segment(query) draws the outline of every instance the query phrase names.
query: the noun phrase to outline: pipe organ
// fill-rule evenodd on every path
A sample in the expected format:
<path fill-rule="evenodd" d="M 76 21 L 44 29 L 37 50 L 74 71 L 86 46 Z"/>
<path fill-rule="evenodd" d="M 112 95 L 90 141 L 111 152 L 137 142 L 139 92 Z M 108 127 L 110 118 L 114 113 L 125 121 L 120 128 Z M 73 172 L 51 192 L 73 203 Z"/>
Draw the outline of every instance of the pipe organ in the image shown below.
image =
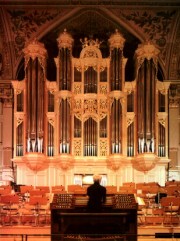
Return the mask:
<path fill-rule="evenodd" d="M 160 160 L 168 158 L 168 93 L 169 83 L 157 80 L 158 58 L 159 51 L 151 42 L 142 43 L 135 52 L 135 65 L 136 72 L 134 80 L 127 82 L 125 72 L 127 60 L 124 56 L 123 51 L 125 40 L 118 30 L 109 37 L 109 56 L 103 59 L 101 49 L 101 42 L 97 39 L 85 38 L 80 40 L 82 44 L 82 49 L 78 58 L 73 57 L 72 52 L 74 39 L 65 29 L 57 39 L 58 55 L 54 60 L 56 65 L 57 75 L 56 81 L 47 81 L 46 76 L 46 67 L 47 53 L 43 44 L 35 40 L 24 48 L 25 67 L 25 80 L 12 81 L 15 101 L 14 116 L 14 155 L 13 160 L 16 164 L 25 163 L 31 169 L 35 171 L 44 170 L 51 164 L 66 170 L 73 168 L 84 163 L 92 162 L 96 165 L 100 164 L 114 171 L 119 169 L 122 165 L 131 163 L 132 167 L 139 171 L 146 172 L 153 169 Z"/>

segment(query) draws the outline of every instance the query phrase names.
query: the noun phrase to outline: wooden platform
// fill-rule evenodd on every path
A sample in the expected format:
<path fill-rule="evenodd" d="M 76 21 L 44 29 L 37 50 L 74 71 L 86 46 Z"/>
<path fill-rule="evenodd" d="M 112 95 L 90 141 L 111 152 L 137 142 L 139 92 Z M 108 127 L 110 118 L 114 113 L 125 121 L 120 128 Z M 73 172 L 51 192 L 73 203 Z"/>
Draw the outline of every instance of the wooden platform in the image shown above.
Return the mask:
<path fill-rule="evenodd" d="M 49 235 L 50 235 L 51 231 L 50 226 L 38 227 L 27 226 L 23 226 L 17 225 L 19 226 L 0 226 L 0 240 L 3 241 L 22 241 L 22 237 L 20 236 L 6 236 L 12 234 L 16 235 L 20 235 L 25 234 L 23 235 L 28 235 L 27 241 L 50 241 L 51 239 Z M 170 233 L 179 233 L 180 235 L 180 225 L 175 227 L 166 227 L 162 225 L 146 225 L 142 226 L 138 226 L 138 241 L 155 241 L 153 240 L 160 241 L 180 241 L 180 238 L 173 238 L 175 239 L 169 238 L 155 238 L 155 233 L 169 234 Z"/>

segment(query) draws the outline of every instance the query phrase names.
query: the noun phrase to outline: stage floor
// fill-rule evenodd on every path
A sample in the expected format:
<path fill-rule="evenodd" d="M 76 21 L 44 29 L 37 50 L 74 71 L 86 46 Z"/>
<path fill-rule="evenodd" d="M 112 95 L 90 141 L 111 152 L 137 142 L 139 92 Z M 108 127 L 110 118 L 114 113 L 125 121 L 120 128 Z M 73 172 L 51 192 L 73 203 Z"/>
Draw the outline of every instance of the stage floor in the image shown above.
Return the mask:
<path fill-rule="evenodd" d="M 28 235 L 26 241 L 50 241 L 51 239 L 49 235 L 50 235 L 51 231 L 51 227 L 47 225 L 42 227 L 38 226 L 35 227 L 31 226 L 23 226 L 17 225 L 19 226 L 0 226 L 0 240 L 3 241 L 22 241 L 22 236 L 17 236 L 24 234 L 24 235 Z M 162 233 L 164 236 L 164 232 L 166 234 L 171 233 L 175 234 L 179 233 L 180 235 L 180 225 L 175 227 L 165 227 L 162 225 L 156 226 L 158 225 L 148 226 L 144 226 L 138 226 L 138 241 L 173 241 L 180 241 L 180 238 L 155 238 L 155 233 Z M 16 236 L 9 236 L 7 235 L 12 235 L 13 234 Z"/>

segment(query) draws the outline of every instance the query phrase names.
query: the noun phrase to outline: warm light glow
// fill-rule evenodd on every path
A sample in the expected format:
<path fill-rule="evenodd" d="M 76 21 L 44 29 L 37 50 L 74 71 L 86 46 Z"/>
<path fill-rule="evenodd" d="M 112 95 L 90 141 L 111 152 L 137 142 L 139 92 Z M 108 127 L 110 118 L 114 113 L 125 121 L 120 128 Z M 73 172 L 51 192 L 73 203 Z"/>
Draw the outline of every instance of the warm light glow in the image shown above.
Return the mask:
<path fill-rule="evenodd" d="M 86 185 L 91 184 L 93 183 L 93 175 L 86 175 L 85 177 L 84 175 L 82 182 L 84 184 L 88 184 Z"/>

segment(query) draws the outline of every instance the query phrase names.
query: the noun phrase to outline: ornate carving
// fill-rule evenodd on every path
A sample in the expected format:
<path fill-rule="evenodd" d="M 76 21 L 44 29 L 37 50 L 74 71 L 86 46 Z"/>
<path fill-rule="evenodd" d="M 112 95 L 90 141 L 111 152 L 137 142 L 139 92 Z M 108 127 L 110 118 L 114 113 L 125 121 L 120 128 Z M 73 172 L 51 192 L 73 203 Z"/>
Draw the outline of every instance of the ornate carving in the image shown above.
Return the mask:
<path fill-rule="evenodd" d="M 86 113 L 97 114 L 98 108 L 97 99 L 85 99 L 84 102 L 84 113 Z"/>
<path fill-rule="evenodd" d="M 11 81 L 12 83 L 12 85 L 14 89 L 14 93 L 18 95 L 19 94 L 24 90 L 25 86 L 25 81 L 24 80 L 22 81 Z"/>
<path fill-rule="evenodd" d="M 170 82 L 165 82 L 157 81 L 157 89 L 162 93 L 160 94 L 167 95 L 168 94 L 169 86 L 170 86 Z"/>
<path fill-rule="evenodd" d="M 107 164 L 108 168 L 113 169 L 111 170 L 115 171 L 119 170 L 122 165 L 122 164 L 124 160 L 125 159 L 126 159 L 123 155 L 119 154 L 114 154 L 110 156 L 109 157 L 107 161 Z"/>
<path fill-rule="evenodd" d="M 158 117 L 158 122 L 165 127 L 166 127 L 166 123 L 168 114 L 166 113 L 159 112 L 157 115 Z"/>
<path fill-rule="evenodd" d="M 100 139 L 99 145 L 100 151 L 100 156 L 107 156 L 108 152 L 107 150 L 108 148 L 108 140 L 106 139 Z"/>
<path fill-rule="evenodd" d="M 106 83 L 99 83 L 99 93 L 102 94 L 107 95 L 108 91 L 108 84 Z"/>
<path fill-rule="evenodd" d="M 81 139 L 79 139 L 75 138 L 74 141 L 74 155 L 77 156 L 81 156 L 82 155 L 81 150 Z"/>
<path fill-rule="evenodd" d="M 45 69 L 46 63 L 45 61 L 47 56 L 47 50 L 45 48 L 44 44 L 39 42 L 36 38 L 31 42 L 26 45 L 26 46 L 23 50 L 23 51 L 25 55 L 25 69 L 27 65 L 30 58 L 34 59 L 33 60 L 37 57 L 39 59 L 40 63 L 43 68 L 44 69 Z"/>
<path fill-rule="evenodd" d="M 118 30 L 119 29 L 116 29 L 114 34 L 111 35 L 109 39 L 110 49 L 118 48 L 122 50 L 123 49 L 125 40 Z"/>
<path fill-rule="evenodd" d="M 135 114 L 134 112 L 127 112 L 127 127 L 128 127 L 134 122 Z"/>
<path fill-rule="evenodd" d="M 48 112 L 47 115 L 48 122 L 54 127 L 55 121 L 55 113 L 51 112 Z"/>
<path fill-rule="evenodd" d="M 169 107 L 172 108 L 178 108 L 180 104 L 180 98 L 170 98 L 169 101 Z"/>
<path fill-rule="evenodd" d="M 104 111 L 102 110 L 107 111 L 108 107 L 108 103 L 107 99 L 102 99 L 102 97 L 99 101 L 99 107 L 101 111 Z"/>
<path fill-rule="evenodd" d="M 33 152 L 30 152 L 26 154 L 22 157 L 23 162 L 25 163 L 28 168 L 36 173 L 39 171 L 41 171 L 47 169 L 49 165 L 49 160 L 48 162 L 47 156 L 43 155 L 45 154 Z"/>
<path fill-rule="evenodd" d="M 83 93 L 82 92 L 82 84 L 80 83 L 74 83 L 74 93 L 75 95 Z"/>
<path fill-rule="evenodd" d="M 68 99 L 69 104 L 72 97 L 72 92 L 71 92 L 67 90 L 60 90 L 62 91 L 58 92 L 58 98 L 61 99 L 65 100 Z"/>
<path fill-rule="evenodd" d="M 74 41 L 72 37 L 67 31 L 68 30 L 64 29 L 63 33 L 61 33 L 57 39 L 59 49 L 60 48 L 65 48 L 72 49 L 72 46 Z"/>
<path fill-rule="evenodd" d="M 170 61 L 167 63 L 171 66 L 168 66 L 168 70 L 170 71 L 170 79 L 180 79 L 180 22 L 178 27 L 177 25 L 177 31 L 176 36 L 175 43 L 173 43 L 173 48 L 172 57 L 170 57 Z"/>
<path fill-rule="evenodd" d="M 15 115 L 17 127 L 24 121 L 24 113 L 16 112 Z"/>
<path fill-rule="evenodd" d="M 54 94 L 57 90 L 57 83 L 53 81 L 48 81 L 47 79 L 46 83 L 47 89 L 51 92 L 49 93 Z"/>
<path fill-rule="evenodd" d="M 9 84 L 1 83 L 0 86 L 0 99 L 3 100 L 4 103 L 11 103 L 13 99 L 13 90 L 11 84 Z"/>
<path fill-rule="evenodd" d="M 83 41 L 83 39 L 80 39 L 81 44 L 82 42 L 82 47 L 84 48 L 88 46 L 93 46 L 97 48 L 100 48 L 100 46 L 102 42 L 103 41 L 99 41 L 97 38 L 96 40 L 90 39 L 88 41 L 88 38 L 86 36 Z"/>
<path fill-rule="evenodd" d="M 128 10 L 130 9 L 123 10 L 113 9 L 112 11 L 119 16 L 120 16 L 128 20 L 128 24 L 132 25 L 132 28 L 138 29 L 139 31 L 144 33 L 147 37 L 147 39 L 148 39 L 154 42 L 161 48 L 161 52 L 160 54 L 162 59 L 165 60 L 166 56 L 166 55 L 169 52 L 165 50 L 169 47 L 168 43 L 169 43 L 170 34 L 169 34 L 172 28 L 173 22 L 173 18 L 175 17 L 176 11 L 174 10 L 163 11 L 163 10 L 159 11 L 155 11 L 136 10 Z"/>
<path fill-rule="evenodd" d="M 62 154 L 57 156 L 56 155 L 57 164 L 58 162 L 57 167 L 58 165 L 61 169 L 66 171 L 72 168 L 74 164 L 74 161 L 71 155 L 69 154 Z"/>
<path fill-rule="evenodd" d="M 82 99 L 74 99 L 73 104 L 73 109 L 76 113 L 76 111 L 81 111 L 82 107 Z"/>
<path fill-rule="evenodd" d="M 144 61 L 144 59 L 151 60 L 149 59 L 154 59 L 156 60 L 160 52 L 158 48 L 150 42 L 149 41 L 139 45 L 137 50 L 135 52 L 138 60 L 141 65 L 142 61 Z"/>
<path fill-rule="evenodd" d="M 136 85 L 136 81 L 131 81 L 133 82 L 125 82 L 125 88 L 124 86 L 125 93 L 126 91 L 128 95 L 132 93 L 135 89 Z"/>
<path fill-rule="evenodd" d="M 137 170 L 145 173 L 153 169 L 156 165 L 160 159 L 158 156 L 153 153 L 142 153 L 144 154 L 139 154 L 134 158 L 132 160 L 133 167 Z"/>
<path fill-rule="evenodd" d="M 14 34 L 15 43 L 15 49 L 17 56 L 21 53 L 21 51 L 24 46 L 25 42 L 29 41 L 30 36 L 34 36 L 34 33 L 38 31 L 38 29 L 44 25 L 46 25 L 58 16 L 60 17 L 65 15 L 64 14 L 67 12 L 69 12 L 69 8 L 65 9 L 53 8 L 55 9 L 46 9 L 42 8 L 44 9 L 28 9 L 22 10 L 21 8 L 21 12 L 19 9 L 9 9 L 8 12 L 9 16 L 11 20 L 11 28 Z"/>

